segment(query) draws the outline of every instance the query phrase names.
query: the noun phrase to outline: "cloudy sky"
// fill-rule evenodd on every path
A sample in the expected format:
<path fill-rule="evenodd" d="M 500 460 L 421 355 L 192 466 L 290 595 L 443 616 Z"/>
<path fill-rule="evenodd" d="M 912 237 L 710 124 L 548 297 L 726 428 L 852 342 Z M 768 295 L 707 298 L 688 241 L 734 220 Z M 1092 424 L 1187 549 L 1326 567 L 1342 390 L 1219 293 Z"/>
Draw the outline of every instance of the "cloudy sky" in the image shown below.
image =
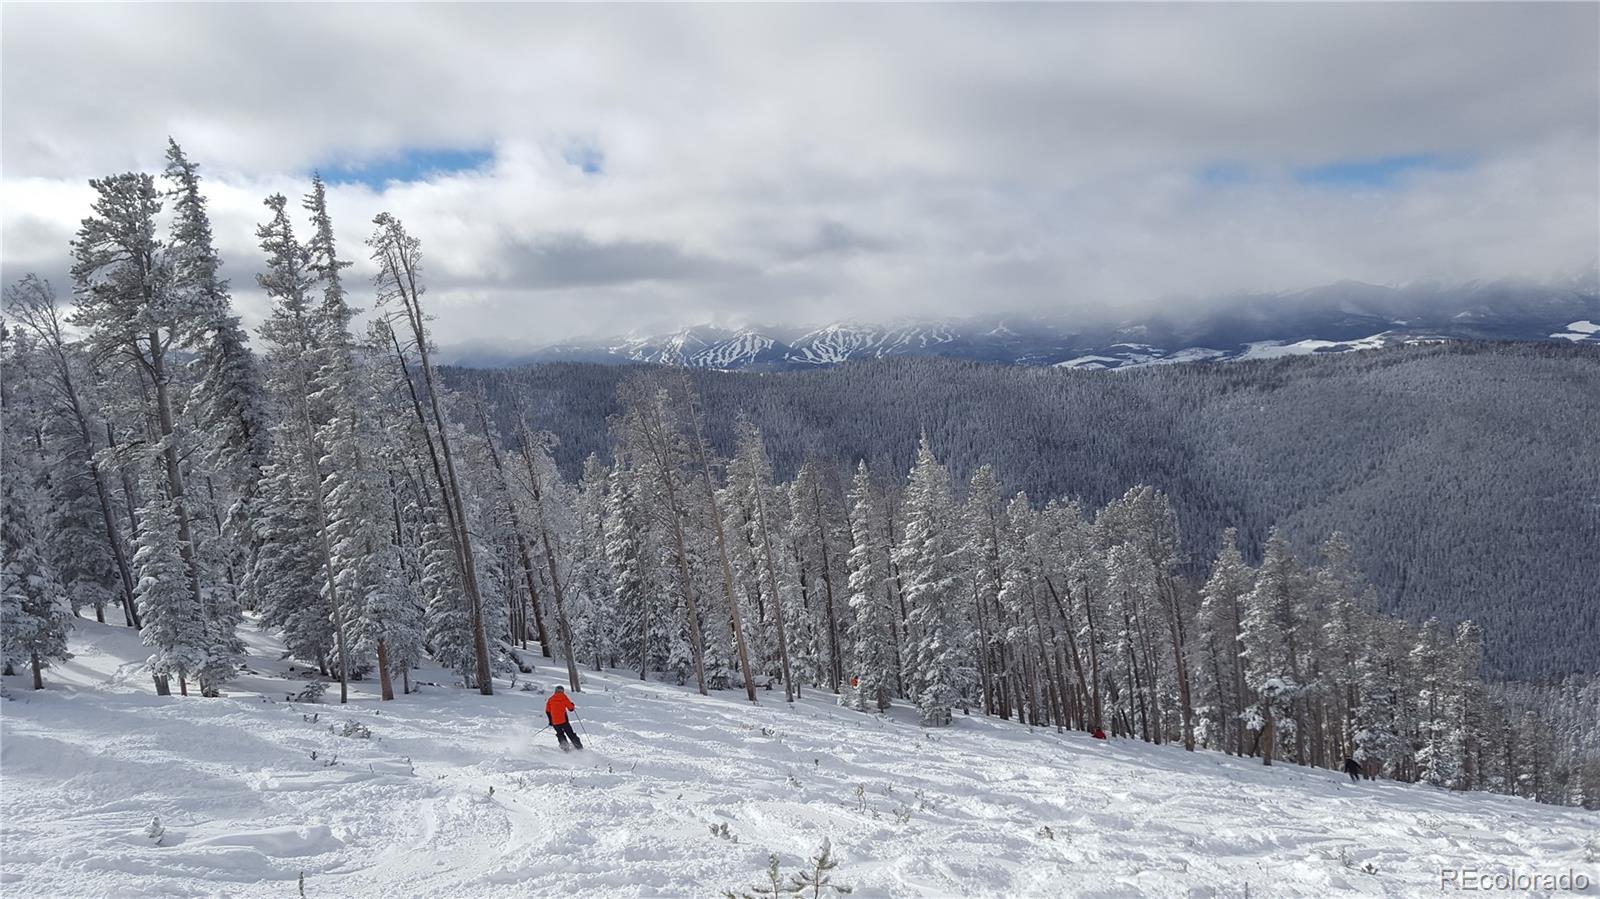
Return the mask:
<path fill-rule="evenodd" d="M 1600 234 L 1600 5 L 1470 4 L 647 7 L 318 5 L 6 5 L 0 20 L 0 154 L 4 278 L 35 269 L 66 287 L 68 240 L 90 203 L 86 178 L 129 169 L 158 170 L 168 134 L 203 165 L 219 244 L 246 320 L 260 318 L 254 231 L 268 193 L 302 194 L 313 169 L 335 183 L 330 203 L 346 251 L 368 275 L 363 244 L 376 211 L 392 210 L 423 240 L 439 342 L 536 345 L 570 336 L 700 322 L 802 322 L 1001 310 L 1113 316 L 1219 292 L 1286 290 L 1350 278 L 1382 283 L 1550 275 L 1592 264 Z"/>

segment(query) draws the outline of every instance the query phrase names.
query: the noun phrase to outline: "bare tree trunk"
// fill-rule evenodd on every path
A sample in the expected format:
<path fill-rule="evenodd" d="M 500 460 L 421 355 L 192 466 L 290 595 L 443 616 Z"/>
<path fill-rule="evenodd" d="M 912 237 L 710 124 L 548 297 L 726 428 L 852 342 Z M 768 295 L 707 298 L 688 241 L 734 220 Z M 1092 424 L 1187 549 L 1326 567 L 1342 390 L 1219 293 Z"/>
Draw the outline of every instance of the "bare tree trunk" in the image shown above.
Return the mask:
<path fill-rule="evenodd" d="M 484 695 L 493 695 L 492 669 L 482 616 L 482 605 L 474 555 L 448 433 L 448 426 L 439 401 L 425 327 L 425 317 L 421 305 L 413 246 L 405 239 L 390 240 L 383 249 L 394 278 L 394 287 L 404 307 L 413 335 L 443 458 L 446 481 L 445 502 L 454 508 L 455 537 L 458 543 L 472 628 L 479 692 Z"/>
<path fill-rule="evenodd" d="M 548 659 L 552 655 L 540 605 L 535 575 L 523 527 L 515 505 L 511 500 L 509 488 L 501 461 L 492 436 L 486 410 L 480 398 L 476 404 L 484 437 L 491 461 L 507 492 L 507 510 L 515 536 L 519 558 L 534 615 L 535 624 L 542 655 Z M 525 647 L 526 640 L 524 632 L 523 642 Z"/>
<path fill-rule="evenodd" d="M 377 642 L 377 655 L 380 678 L 381 698 L 386 701 L 394 699 L 393 685 L 389 667 L 388 653 L 385 639 L 380 637 Z"/>
<path fill-rule="evenodd" d="M 558 572 L 556 560 L 544 514 L 543 497 L 539 476 L 534 461 L 530 436 L 527 432 L 525 423 L 520 423 L 519 432 L 520 442 L 539 525 L 539 534 L 547 564 L 557 615 L 558 633 L 572 691 L 581 691 L 569 621 L 566 613 L 564 591 Z"/>
<path fill-rule="evenodd" d="M 1069 655 L 1079 689 L 1082 693 L 1086 702 L 1090 701 L 1090 687 L 1086 679 L 1074 632 L 1073 621 L 1050 577 L 1046 576 L 1044 579 L 1049 593 L 1066 630 L 1066 641 Z M 1096 713 L 1095 728 L 1099 729 L 1098 713 Z M 1095 695 L 1094 700 L 1096 707 L 1099 699 Z M 1098 681 L 1093 692 L 1098 693 Z M 1080 727 L 1086 722 L 1079 722 Z"/>
<path fill-rule="evenodd" d="M 1276 734 L 1275 718 L 1271 702 L 1265 701 L 1262 703 L 1264 723 L 1259 738 L 1262 747 L 1263 766 L 1271 766 L 1273 760 Z"/>
<path fill-rule="evenodd" d="M 834 605 L 834 597 L 831 580 L 831 566 L 826 529 L 824 525 L 818 478 L 814 476 L 811 480 L 813 505 L 821 558 L 830 659 L 830 684 L 833 693 L 839 694 L 842 677 L 842 663 L 838 628 Z"/>
<path fill-rule="evenodd" d="M 983 695 L 983 711 L 989 715 L 999 714 L 1004 719 L 1009 719 L 1009 710 L 998 703 L 991 677 L 989 660 L 990 644 L 985 618 L 983 597 L 974 578 L 973 585 L 973 598 L 978 637 L 977 657 L 980 688 Z"/>
<path fill-rule="evenodd" d="M 683 385 L 688 423 L 695 439 L 691 442 L 702 478 L 719 553 L 725 598 L 729 607 L 736 648 L 745 683 L 748 700 L 753 703 L 758 701 L 738 604 L 720 509 L 716 496 L 716 487 L 712 478 L 708 456 L 698 410 L 693 399 L 692 390 L 685 377 Z"/>
<path fill-rule="evenodd" d="M 1192 695 L 1187 660 L 1185 629 L 1178 604 L 1175 587 L 1169 581 L 1161 587 L 1167 611 L 1172 649 L 1179 689 L 1182 721 L 1182 735 L 1185 749 L 1192 752 L 1195 748 Z"/>
<path fill-rule="evenodd" d="M 463 589 L 467 592 L 469 616 L 474 633 L 475 654 L 479 653 L 480 692 L 492 696 L 492 681 L 481 678 L 487 667 L 487 645 L 484 638 L 479 606 L 476 601 L 475 568 L 470 565 L 469 552 L 465 523 L 457 514 L 461 511 L 451 500 L 451 487 L 424 412 L 420 397 L 411 378 L 403 349 L 394 330 L 390 327 L 389 332 L 401 378 L 406 383 L 416 417 L 426 443 L 432 468 L 441 494 L 440 504 L 444 508 L 455 554 L 457 566 L 463 578 Z M 410 308 L 408 303 L 406 316 L 410 317 Z M 473 579 L 468 583 L 469 568 Z M 438 409 L 436 399 L 434 405 L 436 414 Z"/>
<path fill-rule="evenodd" d="M 159 331 L 152 331 L 148 337 L 150 349 L 148 371 L 156 391 L 157 418 L 163 449 L 162 453 L 167 483 L 168 499 L 172 502 L 178 523 L 180 555 L 185 565 L 196 609 L 203 610 L 205 606 L 188 514 L 184 499 L 185 493 L 175 433 L 174 416 L 170 395 L 169 376 L 165 366 L 165 349 Z M 161 678 L 156 685 L 158 695 L 167 695 Z M 186 688 L 180 675 L 180 694 L 187 696 Z"/>
<path fill-rule="evenodd" d="M 786 627 L 782 606 L 781 591 L 775 570 L 774 554 L 765 509 L 765 499 L 758 484 L 756 497 L 757 505 L 758 525 L 761 531 L 763 544 L 765 568 L 773 598 L 774 614 L 777 625 L 779 650 L 785 688 L 785 698 L 787 702 L 793 702 L 796 696 L 787 644 Z"/>

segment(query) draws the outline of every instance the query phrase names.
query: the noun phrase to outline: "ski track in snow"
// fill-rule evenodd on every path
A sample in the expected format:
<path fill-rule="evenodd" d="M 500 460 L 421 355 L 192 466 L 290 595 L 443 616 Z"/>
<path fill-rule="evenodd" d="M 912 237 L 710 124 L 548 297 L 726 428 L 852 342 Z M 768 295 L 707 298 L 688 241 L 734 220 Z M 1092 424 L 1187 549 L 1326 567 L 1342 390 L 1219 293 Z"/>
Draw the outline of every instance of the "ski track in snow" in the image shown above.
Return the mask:
<path fill-rule="evenodd" d="M 840 709 L 829 694 L 810 691 L 792 707 L 770 691 L 752 708 L 736 690 L 701 697 L 690 689 L 588 670 L 576 702 L 589 750 L 562 755 L 543 725 L 543 690 L 565 678 L 553 661 L 527 652 L 540 691 L 524 692 L 499 679 L 494 697 L 443 685 L 379 704 L 373 683 L 355 684 L 350 705 L 338 706 L 336 683 L 320 705 L 283 702 L 297 686 L 274 638 L 247 624 L 251 669 L 220 699 L 155 698 L 137 662 L 145 653 L 129 629 L 78 621 L 72 660 L 46 672 L 49 690 L 34 694 L 21 677 L 5 679 L 14 701 L 3 703 L 1 894 L 39 897 L 294 896 L 301 871 L 308 897 L 710 896 L 755 885 L 771 851 L 792 871 L 828 835 L 840 864 L 834 876 L 860 896 L 1245 896 L 1403 895 L 1438 894 L 1440 867 L 1471 865 L 1483 871 L 1582 872 L 1600 883 L 1600 866 L 1584 859 L 1600 845 L 1600 814 L 1501 797 L 1379 782 L 1351 785 L 1342 775 L 1121 740 L 1106 742 L 971 715 L 940 731 L 920 728 L 906 707 L 880 718 Z M 333 734 L 349 720 L 371 728 L 371 740 Z M 143 835 L 153 815 L 166 827 L 160 846 Z M 416 679 L 449 684 L 449 674 L 430 668 Z M 723 823 L 737 842 L 710 834 Z"/>

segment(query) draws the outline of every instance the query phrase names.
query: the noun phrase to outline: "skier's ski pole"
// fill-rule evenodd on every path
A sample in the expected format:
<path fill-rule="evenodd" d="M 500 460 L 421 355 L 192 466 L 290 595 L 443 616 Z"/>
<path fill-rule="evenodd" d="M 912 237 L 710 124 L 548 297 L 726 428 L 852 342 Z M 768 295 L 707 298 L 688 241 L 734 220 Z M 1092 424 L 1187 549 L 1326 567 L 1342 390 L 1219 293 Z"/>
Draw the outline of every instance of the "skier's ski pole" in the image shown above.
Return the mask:
<path fill-rule="evenodd" d="M 583 723 L 582 719 L 574 713 L 570 716 L 575 720 L 577 720 L 584 735 L 587 739 L 588 736 L 586 728 Z"/>

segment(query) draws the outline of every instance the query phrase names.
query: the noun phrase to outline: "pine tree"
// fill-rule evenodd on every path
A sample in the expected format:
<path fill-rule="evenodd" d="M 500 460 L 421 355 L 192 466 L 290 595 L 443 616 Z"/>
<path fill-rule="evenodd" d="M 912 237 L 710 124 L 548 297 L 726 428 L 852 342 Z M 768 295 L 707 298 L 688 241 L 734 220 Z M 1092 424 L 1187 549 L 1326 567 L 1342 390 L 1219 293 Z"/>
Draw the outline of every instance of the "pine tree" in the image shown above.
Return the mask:
<path fill-rule="evenodd" d="M 341 703 L 347 701 L 352 668 L 360 662 L 352 656 L 350 621 L 358 614 L 361 592 L 345 594 L 352 574 L 343 571 L 345 558 L 336 556 L 337 539 L 328 491 L 338 486 L 344 473 L 329 478 L 332 467 L 349 463 L 350 445 L 342 447 L 343 456 L 335 461 L 328 452 L 327 430 L 345 404 L 330 401 L 318 376 L 325 353 L 308 293 L 316 279 L 308 266 L 308 252 L 296 240 L 287 213 L 287 200 L 279 193 L 264 200 L 273 217 L 256 230 L 267 259 L 267 271 L 256 278 L 274 304 L 261 333 L 269 345 L 268 384 L 283 410 L 273 455 L 274 462 L 297 469 L 293 476 L 268 479 L 266 485 L 298 489 L 309 507 L 311 528 L 302 532 L 278 532 L 285 539 L 310 541 L 322 567 L 320 594 L 332 625 Z M 277 505 L 292 501 L 290 497 L 271 497 L 266 503 Z M 299 548 L 291 555 L 302 558 L 307 550 Z"/>
<path fill-rule="evenodd" d="M 849 557 L 849 603 L 856 621 L 852 661 L 857 683 L 851 695 L 855 708 L 864 711 L 886 711 L 891 705 L 895 681 L 895 616 L 890 606 L 891 597 L 887 564 L 888 559 L 883 542 L 887 530 L 882 521 L 883 515 L 864 461 L 859 463 L 849 493 L 852 547 Z"/>
<path fill-rule="evenodd" d="M 731 516 L 742 537 L 749 590 L 758 606 L 758 620 L 768 625 L 769 639 L 763 640 L 762 654 L 770 658 L 770 648 L 776 646 L 777 672 L 784 682 L 786 701 L 792 702 L 799 694 L 789 650 L 789 616 L 785 613 L 783 592 L 778 574 L 781 536 L 774 533 L 779 527 L 772 469 L 762 434 L 747 418 L 742 417 L 736 425 L 736 452 L 728 470 Z"/>
<path fill-rule="evenodd" d="M 651 619 L 651 599 L 660 592 L 650 589 L 646 524 L 643 511 L 636 506 L 633 476 L 619 464 L 615 464 L 609 472 L 603 523 L 605 547 L 605 561 L 615 592 L 615 600 L 618 611 L 618 633 L 619 651 L 627 658 L 638 658 L 640 680 L 645 679 L 651 658 L 652 630 L 660 632 L 660 623 Z"/>
<path fill-rule="evenodd" d="M 42 465 L 25 449 L 21 432 L 29 417 L 7 396 L 0 413 L 4 436 L 0 443 L 0 458 L 4 458 L 7 470 L 0 482 L 0 660 L 8 668 L 25 664 L 31 668 L 34 689 L 43 689 L 42 671 L 53 661 L 69 659 L 66 637 L 73 618 L 67 607 L 64 587 L 46 559 L 45 545 L 37 525 L 46 504 L 40 482 Z"/>
<path fill-rule="evenodd" d="M 421 586 L 426 608 L 425 635 L 434 660 L 443 667 L 460 673 L 469 686 L 476 671 L 476 659 L 470 615 L 463 599 L 458 561 L 448 527 L 430 515 L 423 527 L 421 551 L 422 577 Z"/>
<path fill-rule="evenodd" d="M 972 573 L 974 616 L 978 636 L 975 653 L 985 712 L 1009 718 L 1014 704 L 1021 718 L 1021 697 L 1034 683 L 1024 687 L 1022 673 L 1013 664 L 1018 650 L 1007 642 L 1023 636 L 1023 629 L 1011 627 L 1020 620 L 1021 607 L 1027 603 L 1028 578 L 1017 564 L 1025 550 L 1022 546 L 1003 546 L 1002 533 L 1009 525 L 1000 501 L 998 479 L 991 465 L 980 466 L 969 482 L 963 518 L 966 539 L 962 548 L 962 565 Z M 1006 567 L 1002 558 L 1003 551 L 1014 564 Z"/>
<path fill-rule="evenodd" d="M 92 355 L 98 359 L 116 358 L 133 363 L 150 389 L 146 409 L 161 457 L 162 477 L 156 486 L 165 496 L 148 504 L 169 507 L 176 523 L 176 550 L 186 571 L 193 612 L 203 613 L 202 579 L 187 504 L 184 471 L 180 456 L 184 435 L 180 433 L 178 401 L 172 389 L 176 372 L 172 355 L 210 311 L 196 291 L 174 288 L 174 261 L 156 235 L 156 217 L 163 207 L 151 175 L 129 173 L 89 181 L 97 196 L 90 217 L 84 219 L 73 243 L 75 292 L 78 303 L 71 322 L 85 331 Z M 158 669 L 157 692 L 165 695 L 168 689 Z"/>
<path fill-rule="evenodd" d="M 61 470 L 56 477 L 71 485 L 77 496 L 55 500 L 63 520 L 54 523 L 50 531 L 61 536 L 52 540 L 58 567 L 70 554 L 73 564 L 85 568 L 82 576 L 69 570 L 63 575 L 75 605 L 94 601 L 80 594 L 98 580 L 113 585 L 122 602 L 126 624 L 138 628 L 129 555 L 115 513 L 108 479 L 98 459 L 98 427 L 91 425 L 92 401 L 85 391 L 84 353 L 68 342 L 60 310 L 49 282 L 30 274 L 5 290 L 5 310 L 24 328 L 31 332 L 45 363 L 34 376 L 38 382 L 52 384 L 57 414 L 47 427 L 61 456 Z M 92 491 L 100 549 L 85 545 L 83 536 L 91 526 L 83 512 L 81 481 L 87 480 Z M 94 570 L 110 568 L 112 578 L 95 577 Z M 97 619 L 103 621 L 102 609 L 96 606 Z"/>
<path fill-rule="evenodd" d="M 263 623 L 280 630 L 289 656 L 316 662 L 325 675 L 334 651 L 333 623 L 322 591 L 325 579 L 322 555 L 315 539 L 317 524 L 311 511 L 311 492 L 315 486 L 306 483 L 298 458 L 281 459 L 292 452 L 293 438 L 274 441 L 271 460 L 264 470 L 256 525 L 260 548 L 252 571 Z"/>
<path fill-rule="evenodd" d="M 143 624 L 142 641 L 154 651 L 147 661 L 152 671 L 161 676 L 177 675 L 182 692 L 187 696 L 187 679 L 201 672 L 207 664 L 209 639 L 201 605 L 188 582 L 188 566 L 183 557 L 178 517 L 173 502 L 162 495 L 158 486 L 153 485 L 145 492 L 151 499 L 140 511 L 141 530 L 136 545 L 134 565 L 138 575 L 136 595 Z"/>
<path fill-rule="evenodd" d="M 1306 578 L 1282 536 L 1275 529 L 1269 537 L 1254 589 L 1246 597 L 1240 639 L 1247 664 L 1247 685 L 1257 694 L 1263 763 L 1270 766 L 1275 754 L 1280 730 L 1285 726 L 1285 716 L 1302 689 L 1295 637 L 1307 589 Z"/>
<path fill-rule="evenodd" d="M 608 559 L 608 544 L 604 517 L 609 504 L 608 489 L 610 473 L 594 453 L 585 462 L 576 505 L 576 541 L 574 552 L 573 592 L 577 602 L 574 626 L 576 643 L 580 656 L 586 657 L 599 672 L 608 660 L 614 664 L 619 652 L 616 628 L 619 618 L 618 597 Z"/>
<path fill-rule="evenodd" d="M 1204 672 L 1202 693 L 1212 710 L 1211 719 L 1217 731 L 1216 744 L 1240 755 L 1245 754 L 1245 735 L 1237 720 L 1248 701 L 1246 690 L 1240 639 L 1243 618 L 1242 603 L 1254 586 L 1254 575 L 1238 551 L 1236 530 L 1230 528 L 1225 531 L 1209 577 L 1202 590 L 1197 625 Z M 1234 732 L 1235 739 L 1229 743 L 1229 730 Z"/>
<path fill-rule="evenodd" d="M 173 220 L 169 244 L 172 289 L 192 311 L 192 320 L 183 342 L 198 354 L 191 367 L 197 374 L 189 396 L 208 470 L 220 477 L 233 501 L 227 506 L 221 536 L 227 545 L 218 548 L 218 561 L 230 574 L 247 570 L 257 549 L 256 535 L 250 523 L 257 514 L 257 489 L 269 450 L 269 426 L 261 394 L 261 383 L 245 332 L 233 311 L 228 284 L 220 275 L 221 261 L 215 249 L 205 197 L 201 194 L 199 169 L 170 138 L 165 176 L 171 185 Z"/>
<path fill-rule="evenodd" d="M 97 621 L 105 622 L 104 609 L 116 600 L 119 582 L 112 555 L 109 551 L 96 489 L 93 459 L 84 456 L 81 443 L 65 417 L 52 414 L 40 429 L 44 450 L 50 457 L 46 488 L 50 499 L 43 530 L 47 561 L 57 574 L 74 616 L 85 608 L 92 609 Z"/>
<path fill-rule="evenodd" d="M 957 680 L 959 638 L 954 610 L 962 595 L 956 563 L 957 543 L 951 530 L 955 518 L 947 471 L 935 458 L 925 435 L 919 446 L 917 460 L 911 472 L 905 498 L 905 532 L 893 556 L 904 581 L 904 596 L 909 609 L 907 626 L 910 649 L 906 661 L 908 683 L 925 726 L 949 726 L 952 708 L 960 702 Z"/>
<path fill-rule="evenodd" d="M 799 469 L 790 488 L 790 538 L 797 552 L 801 576 L 814 599 L 810 604 L 813 620 L 811 630 L 817 641 L 814 652 L 824 660 L 827 684 L 834 693 L 839 693 L 844 677 L 843 635 L 848 628 L 843 594 L 835 596 L 835 565 L 845 559 L 834 547 L 847 537 L 838 531 L 843 517 L 837 510 L 837 498 L 824 483 L 825 469 L 816 459 L 808 459 Z"/>

